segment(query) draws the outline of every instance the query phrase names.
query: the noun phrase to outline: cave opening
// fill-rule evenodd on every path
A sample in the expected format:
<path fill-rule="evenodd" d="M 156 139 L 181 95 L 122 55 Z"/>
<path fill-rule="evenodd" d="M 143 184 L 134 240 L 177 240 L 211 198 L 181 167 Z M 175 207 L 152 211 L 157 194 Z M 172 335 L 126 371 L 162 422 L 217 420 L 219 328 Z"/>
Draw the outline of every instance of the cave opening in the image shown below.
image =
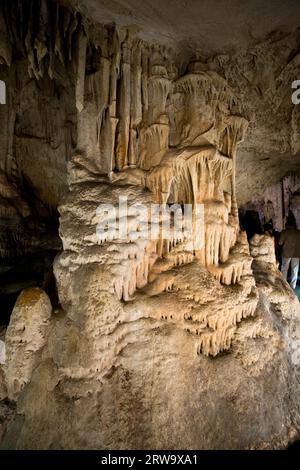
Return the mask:
<path fill-rule="evenodd" d="M 48 295 L 54 309 L 58 308 L 59 304 L 55 279 L 53 271 L 53 264 L 55 256 L 58 254 L 59 250 L 55 249 L 41 249 L 13 258 L 0 258 L 0 303 L 1 307 L 0 320 L 0 326 L 8 326 L 11 314 L 15 305 L 17 299 L 19 295 L 24 289 L 34 287 L 41 287 Z"/>
<path fill-rule="evenodd" d="M 259 215 L 258 211 L 254 210 L 250 210 L 242 211 L 240 209 L 239 213 L 239 217 L 240 223 L 242 230 L 246 231 L 248 240 L 250 240 L 254 234 L 261 234 L 263 233 L 263 229 Z"/>
<path fill-rule="evenodd" d="M 23 289 L 31 287 L 41 287 L 47 292 L 54 308 L 58 307 L 58 299 L 55 280 L 53 272 L 53 264 L 55 257 L 60 251 L 57 249 L 41 249 L 13 258 L 0 258 L 0 297 L 1 309 L 0 324 L 8 324 L 11 313 L 17 298 Z"/>
<path fill-rule="evenodd" d="M 59 237 L 59 214 L 57 208 L 48 206 L 37 198 L 30 184 L 23 177 L 22 186 L 22 195 L 30 210 L 29 215 L 21 220 L 6 221 L 1 227 L 0 240 L 1 240 L 0 251 L 0 327 L 7 327 L 15 304 L 20 293 L 27 288 L 40 287 L 47 293 L 54 309 L 59 308 L 59 303 L 55 279 L 53 271 L 53 263 L 56 256 L 61 250 L 61 241 Z"/>

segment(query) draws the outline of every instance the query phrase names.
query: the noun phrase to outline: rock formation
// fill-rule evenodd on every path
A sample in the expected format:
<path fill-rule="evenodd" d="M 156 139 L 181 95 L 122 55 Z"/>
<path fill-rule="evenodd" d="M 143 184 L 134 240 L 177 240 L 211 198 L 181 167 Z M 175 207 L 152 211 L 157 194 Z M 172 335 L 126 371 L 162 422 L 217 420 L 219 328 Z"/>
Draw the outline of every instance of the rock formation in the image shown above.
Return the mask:
<path fill-rule="evenodd" d="M 183 71 L 175 48 L 140 38 L 129 28 L 94 23 L 90 17 L 64 4 L 43 0 L 38 4 L 32 0 L 26 10 L 6 0 L 0 8 L 0 77 L 6 84 L 8 100 L 0 115 L 5 124 L 0 131 L 0 250 L 5 274 L 15 258 L 36 254 L 41 247 L 54 256 L 55 288 L 49 287 L 49 271 L 37 287 L 31 285 L 19 294 L 4 336 L 5 360 L 0 366 L 0 398 L 10 400 L 3 408 L 2 448 L 26 449 L 219 448 L 283 448 L 300 435 L 296 346 L 299 341 L 299 302 L 277 269 L 273 239 L 256 235 L 249 243 L 239 224 L 238 202 L 245 198 L 236 192 L 246 171 L 240 169 L 238 149 L 262 144 L 271 153 L 273 142 L 267 139 L 263 121 L 280 108 L 280 85 L 290 79 L 299 55 L 292 56 L 275 83 L 266 75 L 260 61 L 267 45 L 276 50 L 278 43 L 292 46 L 299 34 L 256 45 L 254 64 L 249 64 L 249 51 L 230 56 L 216 56 L 204 61 L 195 55 Z M 297 189 L 299 180 L 295 176 L 286 178 L 286 191 L 294 195 L 283 202 L 298 214 Z M 255 107 L 262 80 L 268 101 L 277 107 L 260 116 L 262 105 Z M 176 228 L 176 216 L 183 210 L 183 217 L 190 209 L 190 232 Z M 292 115 L 293 129 L 290 145 L 295 155 L 298 151 L 298 118 Z M 257 79 L 250 98 L 241 95 L 242 86 Z M 276 59 L 270 52 L 271 73 L 287 55 L 285 51 Z M 119 203 L 126 199 L 127 206 L 146 209 L 124 214 Z M 277 188 L 264 201 L 271 199 L 276 213 Z M 169 235 L 165 236 L 164 221 L 171 213 Z M 253 119 L 262 133 L 258 142 Z M 162 211 L 155 220 L 154 207 Z M 57 224 L 59 215 L 59 242 L 55 229 Z"/>

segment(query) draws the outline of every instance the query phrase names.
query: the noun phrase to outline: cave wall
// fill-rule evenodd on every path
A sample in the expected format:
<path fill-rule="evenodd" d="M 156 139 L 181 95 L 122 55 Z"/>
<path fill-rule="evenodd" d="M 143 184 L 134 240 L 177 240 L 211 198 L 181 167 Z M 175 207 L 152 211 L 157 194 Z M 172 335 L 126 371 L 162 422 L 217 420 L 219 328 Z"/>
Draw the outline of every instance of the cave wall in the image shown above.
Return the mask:
<path fill-rule="evenodd" d="M 0 78 L 6 85 L 6 104 L 1 106 L 2 113 L 0 170 L 1 174 L 1 197 L 6 208 L 10 207 L 11 215 L 1 214 L 7 218 L 6 230 L 3 234 L 2 254 L 14 256 L 15 246 L 5 245 L 5 241 L 19 232 L 19 251 L 30 249 L 36 242 L 34 234 L 29 231 L 32 227 L 38 232 L 43 230 L 38 226 L 43 219 L 54 217 L 55 211 L 62 196 L 67 187 L 67 162 L 71 159 L 72 149 L 76 144 L 76 121 L 74 72 L 72 67 L 71 58 L 76 46 L 74 40 L 77 26 L 77 17 L 64 8 L 50 2 L 46 3 L 29 2 L 26 9 L 16 2 L 2 2 L 0 20 L 1 40 L 1 55 Z M 23 220 L 18 221 L 14 201 L 17 196 L 28 211 L 20 215 Z"/>
<path fill-rule="evenodd" d="M 272 239 L 256 239 L 249 245 L 246 235 L 239 227 L 237 182 L 248 169 L 239 167 L 239 149 L 261 144 L 270 153 L 273 145 L 264 126 L 274 111 L 252 117 L 262 93 L 260 80 L 254 88 L 253 81 L 266 79 L 259 58 L 266 53 L 263 45 L 250 55 L 215 57 L 206 61 L 192 56 L 185 70 L 179 67 L 176 51 L 163 45 L 146 42 L 127 29 L 93 23 L 90 18 L 50 1 L 30 2 L 28 10 L 16 9 L 16 1 L 1 4 L 1 72 L 8 88 L 8 103 L 2 110 L 10 126 L 1 133 L 1 199 L 6 226 L 27 225 L 35 232 L 40 216 L 59 207 L 59 232 L 63 247 L 53 265 L 60 303 L 54 308 L 43 290 L 31 287 L 20 293 L 5 335 L 6 359 L 1 369 L 1 397 L 7 397 L 16 410 L 7 418 L 1 444 L 2 448 L 260 448 L 283 447 L 299 434 L 298 403 L 299 388 L 292 364 L 293 342 L 299 335 L 299 302 L 277 269 Z M 150 241 L 144 223 L 136 214 L 130 217 L 129 230 L 138 232 L 135 239 L 122 238 L 119 232 L 99 234 L 97 227 L 104 217 L 98 210 L 99 204 L 118 205 L 119 195 L 127 196 L 128 204 L 139 203 L 145 205 L 149 214 L 152 204 L 190 204 L 195 214 L 197 204 L 203 205 L 203 244 L 196 249 L 181 233 L 165 238 L 159 224 L 157 235 Z M 286 61 L 286 47 L 283 54 L 269 55 L 277 73 L 279 60 Z M 272 83 L 266 90 L 267 99 L 279 106 Z M 291 65 L 279 80 L 289 81 L 296 59 L 289 56 Z M 291 47 L 298 36 L 292 35 L 282 39 Z M 8 238 L 3 237 L 3 254 L 9 253 Z M 24 235 L 17 239 L 22 254 Z M 195 238 L 197 226 L 193 218 L 192 233 Z M 109 223 L 112 212 L 104 220 Z M 251 98 L 247 95 L 251 83 Z M 117 212 L 117 222 L 123 217 Z"/>

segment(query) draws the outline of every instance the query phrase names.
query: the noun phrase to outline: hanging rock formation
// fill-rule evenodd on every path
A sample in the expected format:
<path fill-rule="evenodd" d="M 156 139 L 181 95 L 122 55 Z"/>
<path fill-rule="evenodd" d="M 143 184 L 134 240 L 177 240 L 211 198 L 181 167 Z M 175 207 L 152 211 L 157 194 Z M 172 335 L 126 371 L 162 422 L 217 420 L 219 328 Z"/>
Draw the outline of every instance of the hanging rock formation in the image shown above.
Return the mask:
<path fill-rule="evenodd" d="M 9 397 L 11 407 L 3 410 L 5 427 L 0 431 L 1 447 L 19 449 L 123 449 L 283 448 L 299 436 L 299 385 L 295 372 L 294 347 L 299 337 L 299 303 L 276 267 L 273 242 L 266 238 L 253 238 L 249 244 L 239 225 L 237 183 L 239 176 L 238 149 L 254 137 L 251 106 L 241 94 L 234 77 L 239 64 L 246 62 L 245 56 L 215 57 L 204 62 L 194 56 L 183 72 L 175 49 L 139 38 L 130 29 L 98 25 L 80 13 L 55 2 L 43 0 L 38 5 L 30 0 L 27 11 L 6 0 L 0 8 L 0 79 L 6 79 L 9 100 L 1 115 L 7 124 L 0 130 L 0 211 L 6 227 L 0 226 L 0 251 L 3 258 L 15 250 L 11 243 L 17 229 L 23 232 L 17 245 L 20 255 L 43 242 L 43 225 L 35 238 L 29 234 L 58 210 L 62 251 L 55 257 L 54 270 L 59 301 L 55 308 L 43 289 L 24 290 L 19 296 L 5 334 L 6 362 L 0 366 L 0 398 Z M 176 229 L 176 210 L 183 209 L 186 216 L 191 212 L 190 237 Z M 144 211 L 130 211 L 128 218 L 120 208 L 120 197 Z M 154 236 L 149 237 L 154 224 L 154 204 L 160 207 Z M 164 221 L 172 211 L 169 236 L 164 236 Z M 281 82 L 289 79 L 293 65 L 282 70 Z M 296 178 L 289 177 L 287 187 L 297 187 Z M 286 207 L 298 207 L 295 194 Z M 254 71 L 244 69 L 243 82 Z M 295 132 L 292 146 L 297 151 L 297 136 Z"/>

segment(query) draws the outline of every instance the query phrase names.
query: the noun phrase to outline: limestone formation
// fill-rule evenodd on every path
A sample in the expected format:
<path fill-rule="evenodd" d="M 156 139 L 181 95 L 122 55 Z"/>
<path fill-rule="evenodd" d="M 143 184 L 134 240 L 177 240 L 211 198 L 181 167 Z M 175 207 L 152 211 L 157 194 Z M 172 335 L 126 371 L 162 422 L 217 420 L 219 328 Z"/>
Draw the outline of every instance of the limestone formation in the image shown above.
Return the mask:
<path fill-rule="evenodd" d="M 276 230 L 281 230 L 290 209 L 299 221 L 299 177 L 296 173 L 299 169 L 299 119 L 284 91 L 298 65 L 299 55 L 294 49 L 299 37 L 299 31 L 265 40 L 235 52 L 203 58 L 196 51 L 183 57 L 176 46 L 138 36 L 133 29 L 108 22 L 104 26 L 94 21 L 80 5 L 30 0 L 26 11 L 17 7 L 17 0 L 0 5 L 0 78 L 6 81 L 9 102 L 0 111 L 4 124 L 0 131 L 0 254 L 4 261 L 0 273 L 10 272 L 10 262 L 42 249 L 56 253 L 52 272 L 46 272 L 39 286 L 21 291 L 2 337 L 5 359 L 0 367 L 0 399 L 8 397 L 10 406 L 3 411 L 5 425 L 0 431 L 0 446 L 5 449 L 177 449 L 246 449 L 283 448 L 300 436 L 298 364 L 296 346 L 300 340 L 300 303 L 278 271 L 273 238 L 256 235 L 248 242 L 247 235 L 240 227 L 238 210 L 258 206 L 263 223 L 272 220 Z M 282 167 L 264 176 L 264 185 L 247 176 L 247 156 L 270 155 L 276 149 L 283 154 L 291 152 L 296 159 L 285 172 Z M 288 116 L 291 133 L 277 132 L 281 116 Z M 119 206 L 126 199 L 128 213 Z M 169 235 L 163 230 L 168 219 Z M 62 247 L 55 232 L 58 226 Z"/>
<path fill-rule="evenodd" d="M 50 324 L 50 318 L 52 309 L 51 304 L 45 293 L 36 288 L 34 289 L 26 289 L 20 295 L 17 301 L 12 314 L 10 323 L 5 335 L 5 342 L 6 354 L 4 367 L 8 392 L 8 397 L 13 400 L 17 398 L 24 386 L 30 381 L 33 369 L 37 359 L 38 352 L 42 349 L 46 342 Z"/>

